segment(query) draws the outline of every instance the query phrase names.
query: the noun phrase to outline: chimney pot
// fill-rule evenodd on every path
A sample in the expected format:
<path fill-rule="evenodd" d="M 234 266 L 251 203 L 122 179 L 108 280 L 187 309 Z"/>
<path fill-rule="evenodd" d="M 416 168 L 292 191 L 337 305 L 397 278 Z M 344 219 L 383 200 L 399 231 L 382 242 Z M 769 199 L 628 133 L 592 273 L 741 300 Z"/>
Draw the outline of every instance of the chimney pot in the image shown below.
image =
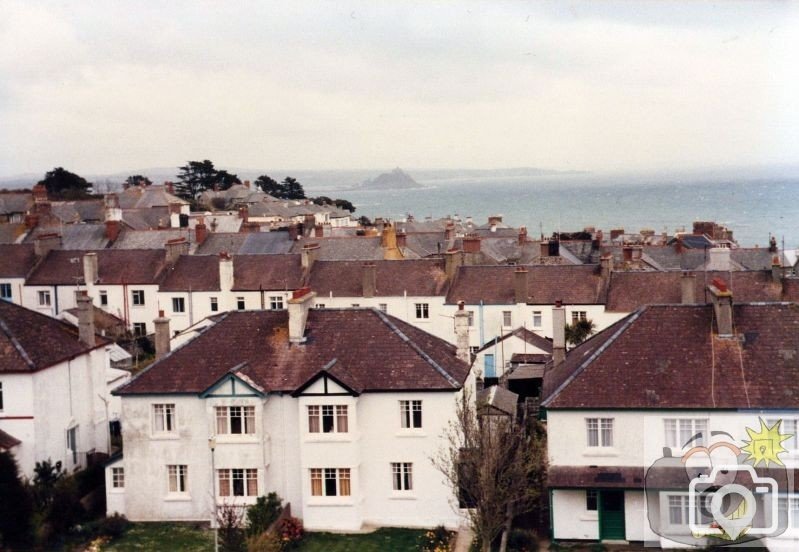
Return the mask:
<path fill-rule="evenodd" d="M 204 217 L 200 217 L 195 227 L 195 242 L 199 245 L 203 243 L 207 239 L 208 235 L 208 230 L 204 220 Z"/>
<path fill-rule="evenodd" d="M 78 320 L 79 340 L 84 344 L 90 347 L 96 346 L 95 333 L 94 314 L 92 300 L 85 291 L 80 291 L 76 293 L 76 299 L 78 314 Z"/>
<path fill-rule="evenodd" d="M 313 265 L 317 259 L 320 247 L 318 243 L 310 243 L 304 245 L 301 252 L 301 265 L 303 270 L 307 272 L 311 270 Z"/>
<path fill-rule="evenodd" d="M 725 282 L 719 278 L 715 278 L 708 288 L 710 292 L 714 310 L 714 315 L 716 322 L 719 337 L 733 337 L 733 322 L 732 301 L 733 297 L 732 293 L 728 288 Z"/>
<path fill-rule="evenodd" d="M 696 277 L 694 273 L 686 271 L 682 273 L 681 282 L 681 303 L 691 305 L 696 303 L 695 283 Z"/>
<path fill-rule="evenodd" d="M 456 339 L 456 357 L 466 363 L 471 365 L 471 355 L 469 347 L 469 313 L 464 308 L 464 301 L 458 301 L 458 309 L 455 313 L 454 320 Z"/>
<path fill-rule="evenodd" d="M 553 362 L 556 367 L 562 363 L 565 359 L 566 353 L 566 346 L 565 331 L 566 319 L 565 310 L 562 305 L 562 301 L 557 300 L 555 306 L 552 310 L 553 326 Z"/>
<path fill-rule="evenodd" d="M 445 255 L 445 271 L 447 278 L 450 283 L 453 282 L 459 268 L 463 263 L 463 255 L 461 251 L 453 248 L 447 251 Z"/>

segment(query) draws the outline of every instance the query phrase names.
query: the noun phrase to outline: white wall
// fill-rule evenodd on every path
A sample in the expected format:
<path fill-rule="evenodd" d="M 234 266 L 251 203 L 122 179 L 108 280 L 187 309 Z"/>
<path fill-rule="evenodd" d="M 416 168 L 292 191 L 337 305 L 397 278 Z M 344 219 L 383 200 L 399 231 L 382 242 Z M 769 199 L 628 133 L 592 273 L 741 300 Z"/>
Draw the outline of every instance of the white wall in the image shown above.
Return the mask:
<path fill-rule="evenodd" d="M 555 540 L 595 540 L 599 538 L 598 521 L 598 512 L 586 510 L 586 491 L 582 489 L 572 490 L 554 489 L 551 495 L 551 503 L 553 526 L 553 535 Z"/>
<path fill-rule="evenodd" d="M 528 343 L 524 340 L 514 335 L 506 338 L 500 342 L 478 353 L 473 364 L 476 371 L 479 371 L 479 375 L 483 376 L 486 370 L 485 359 L 486 355 L 493 355 L 496 377 L 501 377 L 510 366 L 510 362 L 513 355 L 517 353 L 538 354 L 547 354 L 546 352 Z M 506 333 L 512 332 L 513 329 L 502 330 Z"/>
<path fill-rule="evenodd" d="M 24 278 L 0 278 L 0 284 L 9 284 L 11 287 L 11 295 L 10 302 L 18 305 L 22 304 L 23 289 L 25 280 Z"/>

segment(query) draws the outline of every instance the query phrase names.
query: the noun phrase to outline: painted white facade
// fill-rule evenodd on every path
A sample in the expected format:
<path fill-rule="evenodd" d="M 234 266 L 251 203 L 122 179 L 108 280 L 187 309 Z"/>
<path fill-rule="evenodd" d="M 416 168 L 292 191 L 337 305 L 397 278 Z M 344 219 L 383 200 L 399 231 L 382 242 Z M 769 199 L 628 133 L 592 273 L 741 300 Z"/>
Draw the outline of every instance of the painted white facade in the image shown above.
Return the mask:
<path fill-rule="evenodd" d="M 23 291 L 25 280 L 24 278 L 12 278 L 0 278 L 0 286 L 7 286 L 6 288 L 10 293 L 10 297 L 0 297 L 0 299 L 3 299 L 18 305 L 22 304 Z"/>
<path fill-rule="evenodd" d="M 460 520 L 452 492 L 429 458 L 444 445 L 440 435 L 455 412 L 456 392 L 367 393 L 354 397 L 329 378 L 325 384 L 321 378 L 304 390 L 299 397 L 277 394 L 260 397 L 239 380 L 223 382 L 206 396 L 122 396 L 124 458 L 106 467 L 109 482 L 114 468 L 124 468 L 125 490 L 108 488 L 108 514 L 117 511 L 136 521 L 173 520 L 206 520 L 211 517 L 213 496 L 219 505 L 226 502 L 249 504 L 258 496 L 274 491 L 291 504 L 293 513 L 302 518 L 306 529 L 358 531 L 364 525 L 432 527 L 441 523 L 454 528 Z M 218 406 L 254 406 L 256 431 L 250 435 L 217 435 L 214 408 Z M 257 493 L 253 496 L 222 498 L 214 469 L 257 469 Z M 347 405 L 348 432 L 314 433 L 309 432 L 308 406 Z M 320 468 L 349 469 L 350 496 L 313 496 L 310 470 Z M 175 404 L 176 430 L 170 434 L 153 433 L 153 409 L 155 404 Z M 401 429 L 400 400 L 422 400 L 422 428 Z M 412 464 L 412 490 L 402 491 L 393 490 L 392 462 Z M 187 489 L 185 493 L 168 493 L 168 465 L 187 465 Z M 208 439 L 212 437 L 215 447 L 212 454 Z"/>
<path fill-rule="evenodd" d="M 24 475 L 32 478 L 35 462 L 45 460 L 60 461 L 67 471 L 86 466 L 86 454 L 93 451 L 108 452 L 109 444 L 108 421 L 114 415 L 114 405 L 110 402 L 107 381 L 110 370 L 108 352 L 103 346 L 88 353 L 31 374 L 0 374 L 3 396 L 3 406 L 0 412 L 0 428 L 22 442 L 11 449 Z M 74 427 L 77 447 L 68 450 L 67 432 Z"/>
<path fill-rule="evenodd" d="M 475 371 L 478 377 L 502 377 L 510 367 L 510 362 L 513 355 L 517 353 L 524 354 L 552 354 L 533 345 L 516 335 L 509 335 L 509 336 L 476 353 L 473 365 Z M 512 328 L 503 328 L 503 334 L 507 334 L 514 331 Z"/>

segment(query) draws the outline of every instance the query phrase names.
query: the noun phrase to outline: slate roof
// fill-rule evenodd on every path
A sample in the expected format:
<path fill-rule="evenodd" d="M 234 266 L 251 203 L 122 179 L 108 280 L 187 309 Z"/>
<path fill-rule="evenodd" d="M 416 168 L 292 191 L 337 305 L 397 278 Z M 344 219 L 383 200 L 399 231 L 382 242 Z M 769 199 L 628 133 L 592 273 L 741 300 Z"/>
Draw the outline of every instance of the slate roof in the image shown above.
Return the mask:
<path fill-rule="evenodd" d="M 75 224 L 68 224 L 56 226 L 40 226 L 26 236 L 24 243 L 33 243 L 39 235 L 56 232 L 61 235 L 61 249 L 70 250 L 104 249 L 108 244 L 108 240 L 105 233 L 105 224 L 98 224 L 79 223 Z"/>
<path fill-rule="evenodd" d="M 247 233 L 242 243 L 237 252 L 239 254 L 285 254 L 291 251 L 293 243 L 289 238 L 288 232 L 259 232 Z"/>
<path fill-rule="evenodd" d="M 717 336 L 714 327 L 712 306 L 662 305 L 644 307 L 591 338 L 570 352 L 561 365 L 547 371 L 544 380 L 543 405 L 548 409 L 569 408 L 591 409 L 598 408 L 631 409 L 669 408 L 682 409 L 735 409 L 740 408 L 795 409 L 799 407 L 799 305 L 791 303 L 737 304 L 733 307 L 734 339 L 724 339 Z"/>
<path fill-rule="evenodd" d="M 681 303 L 681 284 L 682 272 L 673 271 L 669 272 L 612 272 L 607 297 L 606 310 L 612 312 L 631 312 L 644 305 L 651 304 L 674 304 Z M 710 301 L 707 291 L 707 284 L 717 277 L 722 278 L 727 283 L 734 294 L 736 301 L 745 302 L 784 300 L 781 285 L 773 282 L 770 271 L 695 272 L 694 284 L 695 290 L 695 299 L 698 304 Z"/>
<path fill-rule="evenodd" d="M 301 264 L 301 256 L 293 254 L 285 255 L 238 255 L 233 258 L 234 278 L 233 291 L 283 290 L 287 291 L 298 289 L 303 286 L 303 270 Z"/>
<path fill-rule="evenodd" d="M 104 221 L 105 209 L 104 200 L 92 200 L 72 201 L 51 201 L 51 213 L 61 221 L 66 224 L 70 224 L 82 222 L 93 222 Z"/>
<path fill-rule="evenodd" d="M 237 254 L 250 234 L 240 233 L 209 233 L 204 242 L 197 246 L 196 255 L 217 255 L 222 252 L 226 252 L 232 254 Z"/>
<path fill-rule="evenodd" d="M 552 342 L 549 340 L 523 327 L 519 327 L 501 336 L 495 338 L 489 341 L 477 351 L 478 353 L 494 346 L 511 337 L 517 337 L 523 340 L 532 346 L 549 353 L 552 353 Z M 514 358 L 518 355 L 514 354 Z"/>
<path fill-rule="evenodd" d="M 485 413 L 484 407 L 491 407 L 502 413 L 516 417 L 518 398 L 517 394 L 499 385 L 495 385 L 490 387 L 483 389 L 477 393 L 477 403 L 479 408 Z"/>
<path fill-rule="evenodd" d="M 88 352 L 93 349 L 111 343 L 106 339 L 97 335 L 95 347 L 89 347 L 79 341 L 77 328 L 56 319 L 5 301 L 0 301 L 0 373 L 29 373 L 38 371 Z"/>
<path fill-rule="evenodd" d="M 168 207 L 149 207 L 151 208 L 131 209 L 122 209 L 122 222 L 133 230 L 148 230 L 169 227 L 170 223 L 170 215 Z"/>
<path fill-rule="evenodd" d="M 410 296 L 443 296 L 446 292 L 446 275 L 443 269 L 443 261 L 433 260 L 415 260 L 393 261 L 369 261 L 375 264 L 375 297 L 395 296 L 400 297 L 406 293 Z M 313 266 L 308 284 L 320 297 L 328 297 L 331 293 L 335 297 L 363 297 L 363 261 L 317 261 Z"/>
<path fill-rule="evenodd" d="M 559 299 L 565 304 L 596 304 L 600 302 L 601 281 L 597 265 L 566 265 L 544 266 L 535 265 L 523 267 L 528 271 L 528 304 L 553 304 Z M 446 303 L 455 304 L 462 299 L 467 304 L 479 304 L 481 300 L 486 304 L 515 304 L 514 279 L 515 266 L 461 266 L 458 271 L 456 278 L 447 295 Z"/>
<path fill-rule="evenodd" d="M 28 274 L 35 264 L 37 259 L 34 252 L 34 248 L 32 244 L 0 244 L 0 259 L 3 259 L 0 263 L 0 278 L 23 278 Z"/>
<path fill-rule="evenodd" d="M 382 260 L 384 256 L 380 237 L 362 237 L 326 238 L 311 238 L 294 242 L 292 246 L 292 252 L 299 253 L 305 244 L 315 243 L 320 246 L 317 255 L 317 260 Z"/>
<path fill-rule="evenodd" d="M 132 186 L 125 190 L 117 194 L 119 199 L 119 204 L 122 209 L 140 208 L 161 207 L 167 206 L 171 203 L 189 204 L 186 201 L 174 195 L 168 193 L 164 185 L 151 185 L 146 187 L 136 186 Z"/>
<path fill-rule="evenodd" d="M 0 226 L 0 244 L 13 244 L 18 243 L 24 239 L 27 229 L 24 223 L 2 223 Z"/>
<path fill-rule="evenodd" d="M 232 369 L 240 365 L 239 373 L 267 392 L 294 392 L 323 370 L 357 393 L 372 391 L 452 391 L 460 389 L 468 374 L 469 366 L 457 359 L 454 346 L 397 319 L 372 309 L 310 309 L 306 328 L 307 343 L 299 345 L 288 342 L 288 315 L 286 311 L 248 311 L 227 313 L 191 341 L 169 353 L 114 393 L 121 395 L 186 393 L 199 394 L 206 390 Z"/>
<path fill-rule="evenodd" d="M 31 208 L 33 204 L 32 193 L 30 192 L 0 192 L 0 214 L 7 215 L 25 213 Z"/>
<path fill-rule="evenodd" d="M 181 238 L 186 238 L 193 246 L 195 240 L 194 231 L 187 228 L 169 228 L 158 230 L 137 230 L 123 229 L 117 239 L 111 247 L 119 250 L 144 249 L 164 249 L 166 243 L 170 240 Z"/>
<path fill-rule="evenodd" d="M 219 266 L 219 257 L 214 255 L 181 255 L 173 267 L 167 267 L 164 272 L 164 278 L 158 291 L 172 292 L 181 291 L 220 291 Z"/>
<path fill-rule="evenodd" d="M 94 252 L 98 255 L 98 284 L 158 284 L 165 262 L 165 250 L 121 250 L 107 249 Z M 77 251 L 51 250 L 33 271 L 26 281 L 26 285 L 83 285 L 83 255 L 90 251 Z"/>
<path fill-rule="evenodd" d="M 629 466 L 553 466 L 547 468 L 547 486 L 551 488 L 613 488 L 636 489 L 644 488 L 645 469 L 641 467 Z"/>

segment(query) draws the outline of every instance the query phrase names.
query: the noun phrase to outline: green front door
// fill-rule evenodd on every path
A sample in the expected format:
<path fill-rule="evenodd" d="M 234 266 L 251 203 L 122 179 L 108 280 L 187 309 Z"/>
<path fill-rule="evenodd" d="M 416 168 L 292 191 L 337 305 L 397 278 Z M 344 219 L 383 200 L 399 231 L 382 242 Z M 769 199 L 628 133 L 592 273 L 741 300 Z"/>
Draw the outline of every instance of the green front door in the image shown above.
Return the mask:
<path fill-rule="evenodd" d="M 599 532 L 600 540 L 625 540 L 626 535 L 625 526 L 624 491 L 618 490 L 601 490 L 599 493 Z"/>

